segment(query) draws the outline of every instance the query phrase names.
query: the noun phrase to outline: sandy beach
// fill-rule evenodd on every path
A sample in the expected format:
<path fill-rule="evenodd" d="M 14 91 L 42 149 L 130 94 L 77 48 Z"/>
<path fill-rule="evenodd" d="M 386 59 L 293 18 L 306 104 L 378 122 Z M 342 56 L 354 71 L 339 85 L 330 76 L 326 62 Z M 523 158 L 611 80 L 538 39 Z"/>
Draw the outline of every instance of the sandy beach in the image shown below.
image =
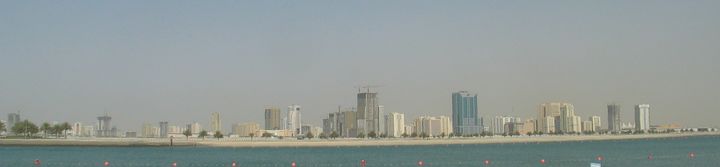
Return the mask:
<path fill-rule="evenodd" d="M 523 136 L 505 137 L 499 136 L 471 138 L 446 138 L 442 139 L 436 138 L 423 139 L 415 138 L 373 139 L 319 139 L 305 140 L 285 139 L 281 140 L 277 139 L 255 138 L 252 141 L 247 138 L 229 138 L 217 140 L 212 138 L 200 139 L 190 138 L 192 139 L 178 138 L 173 139 L 172 145 L 176 147 L 198 146 L 213 147 L 352 147 L 375 146 L 400 146 L 423 145 L 443 145 L 466 144 L 487 144 L 510 143 L 533 143 L 556 142 L 596 141 L 603 140 L 636 140 L 662 138 L 682 138 L 692 136 L 708 136 L 712 135 L 719 136 L 719 132 L 706 132 L 702 133 L 683 133 L 661 134 L 623 135 L 573 135 L 551 136 Z M 121 138 L 70 138 L 68 139 L 0 139 L 0 145 L 7 146 L 97 146 L 128 147 L 139 146 L 146 147 L 170 147 L 170 139 Z"/>

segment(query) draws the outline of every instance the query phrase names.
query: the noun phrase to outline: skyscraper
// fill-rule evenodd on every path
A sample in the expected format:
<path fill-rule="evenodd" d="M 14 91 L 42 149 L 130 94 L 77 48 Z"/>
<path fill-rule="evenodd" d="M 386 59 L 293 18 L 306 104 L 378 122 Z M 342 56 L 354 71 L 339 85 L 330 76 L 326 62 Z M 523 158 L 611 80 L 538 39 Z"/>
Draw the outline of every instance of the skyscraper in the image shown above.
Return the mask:
<path fill-rule="evenodd" d="M 621 131 L 622 127 L 622 124 L 620 116 L 621 112 L 621 110 L 620 105 L 616 104 L 609 104 L 608 106 L 607 104 L 608 114 L 608 131 L 614 132 L 618 132 Z"/>
<path fill-rule="evenodd" d="M 361 133 L 367 134 L 370 132 L 379 132 L 379 124 L 380 116 L 378 111 L 379 107 L 377 93 L 371 92 L 369 88 L 366 90 L 361 89 L 357 96 L 357 110 L 358 132 L 363 132 Z"/>
<path fill-rule="evenodd" d="M 421 133 L 425 133 L 430 136 L 435 136 L 448 135 L 453 132 L 452 129 L 452 125 L 451 120 L 450 118 L 445 116 L 433 117 L 425 116 L 421 116 L 415 120 L 415 125 L 416 131 L 419 135 Z"/>
<path fill-rule="evenodd" d="M 473 134 L 477 134 L 481 133 L 481 127 L 479 123 L 478 114 L 477 98 L 477 94 L 471 94 L 466 91 L 460 91 L 452 94 L 452 120 L 454 133 L 458 135 L 465 134 L 469 135 Z"/>
<path fill-rule="evenodd" d="M 159 137 L 164 138 L 168 137 L 168 122 L 164 121 L 160 121 L 162 122 L 159 122 Z"/>
<path fill-rule="evenodd" d="M 111 125 L 111 121 L 112 117 L 108 116 L 110 115 L 106 113 L 104 116 L 101 116 L 97 118 L 98 120 L 98 127 L 96 135 L 99 137 L 112 137 L 113 135 Z"/>
<path fill-rule="evenodd" d="M 554 103 L 545 103 L 540 105 L 538 109 L 537 127 L 537 131 L 545 133 L 554 133 L 559 131 L 564 132 L 571 132 L 576 130 L 580 123 L 576 123 L 575 116 L 574 108 L 572 104 L 566 103 L 552 102 Z"/>
<path fill-rule="evenodd" d="M 385 116 L 386 116 L 384 112 L 384 106 L 380 105 L 379 104 L 377 111 L 379 119 L 377 120 L 378 122 L 378 129 L 377 134 L 385 134 L 387 133 L 386 128 L 386 121 Z"/>
<path fill-rule="evenodd" d="M 400 113 L 392 112 L 393 113 L 388 113 L 386 116 L 386 126 L 387 136 L 392 137 L 401 137 L 401 135 L 406 132 L 404 132 L 405 124 L 404 114 Z"/>
<path fill-rule="evenodd" d="M 491 120 L 491 131 L 495 134 L 502 134 L 506 132 L 505 128 L 507 124 L 512 123 L 522 123 L 520 118 L 519 117 L 501 116 L 496 116 L 495 118 Z"/>
<path fill-rule="evenodd" d="M 211 129 L 213 133 L 217 131 L 222 131 L 221 126 L 222 125 L 221 122 L 220 116 L 218 112 L 213 112 L 212 114 L 211 112 L 211 117 L 210 121 Z"/>
<path fill-rule="evenodd" d="M 649 114 L 650 109 L 650 105 L 648 104 L 640 104 L 635 106 L 635 124 L 636 130 L 641 131 L 645 131 L 649 130 L 650 122 L 650 112 Z"/>
<path fill-rule="evenodd" d="M 591 115 L 590 120 L 592 123 L 592 129 L 593 127 L 592 131 L 594 132 L 598 132 L 602 129 L 601 126 L 601 118 L 598 116 L 592 116 Z"/>
<path fill-rule="evenodd" d="M 18 113 L 9 113 L 8 116 L 8 121 L 6 125 L 7 132 L 12 132 L 12 128 L 16 123 L 21 122 L 20 118 L 20 114 Z"/>
<path fill-rule="evenodd" d="M 283 127 L 282 123 L 281 112 L 279 108 L 273 107 L 269 107 L 265 109 L 265 129 L 268 130 L 279 130 Z"/>
<path fill-rule="evenodd" d="M 292 130 L 294 135 L 295 134 L 304 134 L 301 127 L 301 114 L 300 112 L 301 106 L 293 104 L 293 105 L 288 106 L 287 121 L 287 129 Z"/>

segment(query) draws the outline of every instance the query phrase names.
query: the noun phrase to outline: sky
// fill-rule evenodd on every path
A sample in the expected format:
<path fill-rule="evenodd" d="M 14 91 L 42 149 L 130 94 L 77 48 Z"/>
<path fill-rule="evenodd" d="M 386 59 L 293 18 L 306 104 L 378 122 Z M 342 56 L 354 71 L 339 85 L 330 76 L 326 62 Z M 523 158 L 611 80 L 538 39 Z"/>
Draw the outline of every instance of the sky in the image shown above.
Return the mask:
<path fill-rule="evenodd" d="M 479 114 L 485 118 L 503 115 L 535 118 L 539 104 L 560 101 L 574 104 L 576 113 L 585 119 L 593 115 L 601 116 L 606 127 L 607 103 L 622 104 L 622 121 L 634 121 L 634 104 L 651 104 L 651 124 L 677 123 L 686 126 L 718 126 L 720 94 L 720 0 L 676 1 L 672 0 L 644 1 L 307 1 L 132 1 L 0 1 L 0 119 L 7 120 L 7 113 L 20 111 L 23 118 L 36 122 L 81 122 L 90 124 L 107 111 L 113 118 L 113 124 L 122 130 L 138 131 L 144 123 L 167 121 L 172 125 L 183 125 L 197 121 L 207 128 L 211 112 L 220 112 L 224 130 L 230 130 L 230 124 L 252 122 L 263 124 L 263 109 L 267 106 L 285 107 L 292 104 L 301 104 L 303 123 L 320 126 L 321 120 L 340 106 L 356 106 L 357 87 L 363 85 L 380 85 L 376 90 L 385 111 L 405 113 L 407 122 L 420 115 L 451 115 L 451 92 L 466 90 L 478 94 Z"/>

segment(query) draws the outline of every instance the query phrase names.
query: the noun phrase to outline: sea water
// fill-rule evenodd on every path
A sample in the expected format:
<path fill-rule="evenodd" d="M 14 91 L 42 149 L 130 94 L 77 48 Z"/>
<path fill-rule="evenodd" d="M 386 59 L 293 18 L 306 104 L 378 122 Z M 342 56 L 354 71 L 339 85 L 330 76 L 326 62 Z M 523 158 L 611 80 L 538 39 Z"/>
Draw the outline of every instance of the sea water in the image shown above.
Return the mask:
<path fill-rule="evenodd" d="M 703 167 L 720 166 L 720 136 L 702 136 L 698 137 L 681 137 L 671 138 L 600 141 L 534 143 L 451 145 L 417 146 L 390 146 L 291 148 L 222 148 L 200 147 L 52 147 L 0 146 L 0 166 L 8 167 L 34 166 L 34 160 L 40 160 L 41 166 L 103 166 L 106 160 L 111 166 L 147 167 L 170 166 L 174 163 L 179 167 L 230 167 L 234 160 L 239 167 L 289 167 L 293 161 L 300 167 L 333 167 L 337 166 L 348 167 L 361 166 L 360 160 L 365 160 L 368 167 L 383 166 L 393 167 L 402 166 L 410 167 L 417 166 L 419 161 L 423 161 L 424 166 L 505 166 L 509 167 L 530 166 L 560 166 L 579 167 L 588 166 L 592 163 L 598 163 L 605 167 L 628 167 L 647 166 L 690 167 L 694 166 Z"/>

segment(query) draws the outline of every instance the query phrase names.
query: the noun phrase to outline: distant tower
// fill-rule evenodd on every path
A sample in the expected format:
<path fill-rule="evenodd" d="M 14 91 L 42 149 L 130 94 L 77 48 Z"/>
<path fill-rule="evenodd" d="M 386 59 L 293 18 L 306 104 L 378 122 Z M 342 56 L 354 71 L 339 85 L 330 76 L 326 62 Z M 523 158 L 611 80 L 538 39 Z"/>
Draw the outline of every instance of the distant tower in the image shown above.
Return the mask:
<path fill-rule="evenodd" d="M 380 116 L 378 111 L 379 107 L 377 93 L 372 93 L 369 86 L 364 90 L 361 88 L 359 93 L 357 95 L 357 112 L 358 132 L 361 132 L 367 134 L 370 132 L 374 132 L 379 133 Z"/>
<path fill-rule="evenodd" d="M 210 122 L 211 126 L 211 129 L 213 133 L 217 131 L 222 131 L 221 127 L 221 123 L 220 114 L 218 112 L 214 112 L 212 113 L 211 114 L 211 118 Z"/>
<path fill-rule="evenodd" d="M 650 120 L 649 116 L 650 106 L 649 104 L 640 104 L 635 106 L 635 124 L 636 130 L 643 131 L 651 130 L 650 129 Z"/>
<path fill-rule="evenodd" d="M 477 94 L 471 94 L 466 91 L 460 91 L 452 94 L 452 122 L 453 126 L 454 134 L 460 135 L 465 134 L 469 135 L 482 133 L 481 126 L 479 122 L 477 100 Z"/>
<path fill-rule="evenodd" d="M 294 135 L 295 134 L 304 134 L 301 127 L 301 115 L 300 111 L 301 107 L 302 106 L 293 104 L 293 105 L 288 106 L 287 120 L 287 129 L 292 130 Z"/>
<path fill-rule="evenodd" d="M 16 123 L 21 122 L 20 117 L 19 110 L 18 113 L 9 113 L 8 116 L 8 121 L 6 126 L 7 132 L 12 132 L 12 128 Z"/>
<path fill-rule="evenodd" d="M 164 121 L 163 122 L 159 122 L 159 137 L 164 138 L 168 137 L 168 122 Z"/>
<path fill-rule="evenodd" d="M 111 122 L 112 116 L 111 118 L 107 112 L 104 116 L 97 117 L 98 121 L 98 124 L 97 137 L 113 137 L 112 135 L 112 131 Z"/>
<path fill-rule="evenodd" d="M 273 107 L 269 107 L 265 108 L 265 129 L 268 130 L 279 130 L 283 127 L 282 123 L 281 112 L 279 108 Z"/>
<path fill-rule="evenodd" d="M 622 124 L 620 116 L 621 112 L 621 109 L 620 105 L 616 104 L 609 104 L 608 106 L 607 104 L 608 112 L 608 130 L 612 132 L 617 132 L 621 131 L 622 127 Z"/>

